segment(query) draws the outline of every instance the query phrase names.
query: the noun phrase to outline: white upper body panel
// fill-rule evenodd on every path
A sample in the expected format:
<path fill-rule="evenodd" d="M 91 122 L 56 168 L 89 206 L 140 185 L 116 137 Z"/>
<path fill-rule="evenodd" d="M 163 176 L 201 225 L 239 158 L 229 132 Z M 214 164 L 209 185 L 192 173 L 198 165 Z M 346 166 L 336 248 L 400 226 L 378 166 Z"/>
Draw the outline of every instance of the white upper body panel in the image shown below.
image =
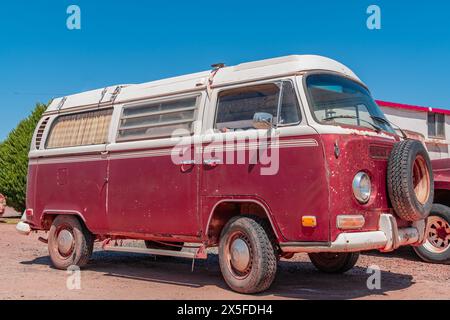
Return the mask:
<path fill-rule="evenodd" d="M 186 92 L 195 90 L 204 89 L 207 85 L 211 76 L 211 71 L 205 71 L 141 84 L 129 85 L 117 85 L 54 99 L 45 113 L 52 113 L 60 111 L 70 111 L 70 109 L 91 106 L 93 107 L 113 103 L 123 103 L 136 100 Z M 221 68 L 214 76 L 211 86 L 216 87 L 231 84 L 268 78 L 273 78 L 291 75 L 301 72 L 317 70 L 336 72 L 359 81 L 361 80 L 348 68 L 342 64 L 334 60 L 320 56 L 310 55 L 293 55 L 282 57 L 240 64 L 235 66 Z"/>
<path fill-rule="evenodd" d="M 221 69 L 214 78 L 213 86 L 218 86 L 272 77 L 281 77 L 285 75 L 291 75 L 294 73 L 317 70 L 331 71 L 339 73 L 359 81 L 361 81 L 349 68 L 334 60 L 325 57 L 313 55 L 291 55 L 282 57 L 245 63 Z"/>

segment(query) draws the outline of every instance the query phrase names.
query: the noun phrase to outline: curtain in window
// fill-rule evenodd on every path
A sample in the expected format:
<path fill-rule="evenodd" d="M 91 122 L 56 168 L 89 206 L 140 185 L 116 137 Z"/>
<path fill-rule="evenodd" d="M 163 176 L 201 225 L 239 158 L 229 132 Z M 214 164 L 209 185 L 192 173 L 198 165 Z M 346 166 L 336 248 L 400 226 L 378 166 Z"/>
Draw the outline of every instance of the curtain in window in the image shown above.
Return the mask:
<path fill-rule="evenodd" d="M 107 142 L 109 127 L 112 115 L 112 109 L 102 110 L 82 113 L 58 117 L 53 126 L 48 139 L 46 147 L 49 148 L 57 148 L 77 146 L 103 144 Z"/>

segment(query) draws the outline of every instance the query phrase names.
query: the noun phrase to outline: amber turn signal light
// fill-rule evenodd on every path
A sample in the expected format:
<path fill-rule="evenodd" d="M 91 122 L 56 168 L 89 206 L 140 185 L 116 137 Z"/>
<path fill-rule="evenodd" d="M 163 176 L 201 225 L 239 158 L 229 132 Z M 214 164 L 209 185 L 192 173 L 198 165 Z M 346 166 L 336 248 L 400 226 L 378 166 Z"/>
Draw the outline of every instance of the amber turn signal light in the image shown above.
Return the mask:
<path fill-rule="evenodd" d="M 317 225 L 317 221 L 315 216 L 303 216 L 302 219 L 302 226 L 305 227 L 316 227 Z"/>
<path fill-rule="evenodd" d="M 337 228 L 344 230 L 356 229 L 360 229 L 364 226 L 365 222 L 365 220 L 364 216 L 360 215 L 340 215 L 338 216 L 337 217 Z"/>

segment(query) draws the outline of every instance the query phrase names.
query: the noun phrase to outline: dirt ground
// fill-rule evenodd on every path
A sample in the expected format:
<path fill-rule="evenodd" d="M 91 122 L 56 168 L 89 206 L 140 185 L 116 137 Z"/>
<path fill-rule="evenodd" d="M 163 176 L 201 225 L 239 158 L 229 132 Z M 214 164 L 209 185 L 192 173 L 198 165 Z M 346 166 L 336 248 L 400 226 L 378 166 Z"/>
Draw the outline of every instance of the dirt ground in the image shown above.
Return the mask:
<path fill-rule="evenodd" d="M 135 254 L 103 252 L 97 248 L 88 267 L 81 272 L 81 290 L 67 290 L 67 280 L 70 275 L 65 271 L 56 270 L 51 267 L 46 245 L 37 241 L 38 235 L 22 236 L 16 233 L 14 224 L 0 223 L 0 299 L 185 299 L 372 299 L 450 299 L 450 265 L 434 265 L 421 262 L 415 255 L 411 248 L 404 248 L 394 253 L 382 254 L 371 252 L 362 254 L 356 268 L 342 275 L 328 275 L 316 271 L 306 255 L 296 255 L 294 259 L 280 261 L 278 275 L 273 285 L 268 291 L 258 295 L 246 296 L 231 292 L 222 279 L 219 268 L 217 255 L 211 253 L 207 261 L 196 261 L 194 272 L 191 271 L 192 261 L 184 259 L 159 257 Z M 369 290 L 366 283 L 369 276 L 366 272 L 368 267 L 376 264 L 381 269 L 381 289 Z"/>

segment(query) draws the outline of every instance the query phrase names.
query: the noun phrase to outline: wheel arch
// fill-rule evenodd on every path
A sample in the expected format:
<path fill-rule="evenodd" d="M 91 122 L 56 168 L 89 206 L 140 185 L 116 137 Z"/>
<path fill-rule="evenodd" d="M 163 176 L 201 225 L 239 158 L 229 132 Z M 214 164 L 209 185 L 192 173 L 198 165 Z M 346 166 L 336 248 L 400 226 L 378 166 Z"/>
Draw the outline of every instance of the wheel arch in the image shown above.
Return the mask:
<path fill-rule="evenodd" d="M 66 216 L 74 216 L 89 230 L 85 217 L 78 211 L 70 210 L 44 210 L 41 219 L 41 224 L 45 230 L 49 230 L 54 220 L 57 216 L 65 215 Z"/>
<path fill-rule="evenodd" d="M 205 235 L 210 245 L 216 245 L 219 243 L 220 235 L 224 226 L 231 218 L 238 216 L 256 216 L 268 222 L 268 227 L 270 227 L 270 231 L 276 240 L 278 241 L 283 238 L 280 231 L 279 231 L 267 205 L 261 201 L 254 199 L 238 199 L 228 198 L 226 199 L 222 199 L 216 202 L 210 211 L 205 230 Z"/>

